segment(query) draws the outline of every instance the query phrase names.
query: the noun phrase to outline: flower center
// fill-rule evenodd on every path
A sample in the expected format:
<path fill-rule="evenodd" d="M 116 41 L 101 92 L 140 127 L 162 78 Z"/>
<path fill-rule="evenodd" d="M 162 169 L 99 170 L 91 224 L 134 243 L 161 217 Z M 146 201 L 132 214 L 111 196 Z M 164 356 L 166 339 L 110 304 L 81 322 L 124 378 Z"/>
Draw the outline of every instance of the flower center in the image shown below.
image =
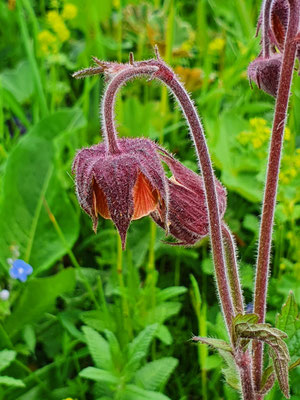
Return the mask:
<path fill-rule="evenodd" d="M 20 267 L 18 269 L 18 273 L 21 274 L 23 274 L 24 270 L 24 268 Z"/>

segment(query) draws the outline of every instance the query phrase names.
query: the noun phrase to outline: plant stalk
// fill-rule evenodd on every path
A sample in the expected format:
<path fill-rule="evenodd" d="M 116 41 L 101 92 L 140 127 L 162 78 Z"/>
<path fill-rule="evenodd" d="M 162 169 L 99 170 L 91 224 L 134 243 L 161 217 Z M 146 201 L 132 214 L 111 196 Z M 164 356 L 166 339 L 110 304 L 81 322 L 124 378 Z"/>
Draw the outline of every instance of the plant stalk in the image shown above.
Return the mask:
<path fill-rule="evenodd" d="M 278 182 L 284 130 L 287 116 L 287 110 L 296 52 L 296 45 L 295 38 L 298 28 L 300 12 L 300 5 L 298 0 L 289 0 L 290 7 L 289 20 L 286 36 L 278 90 L 276 102 L 271 141 L 267 171 L 260 229 L 258 253 L 256 273 L 254 300 L 254 312 L 259 315 L 259 323 L 263 323 L 265 319 L 270 257 L 272 234 Z M 258 342 L 253 342 L 254 372 L 254 378 L 257 391 L 260 386 L 263 361 L 263 345 Z"/>
<path fill-rule="evenodd" d="M 230 289 L 235 311 L 235 313 L 239 313 L 244 314 L 244 301 L 241 286 L 238 269 L 238 265 L 236 255 L 236 247 L 234 239 L 228 227 L 225 223 L 222 223 L 222 230 L 226 260 L 227 271 L 227 275 L 229 279 L 229 283 Z"/>

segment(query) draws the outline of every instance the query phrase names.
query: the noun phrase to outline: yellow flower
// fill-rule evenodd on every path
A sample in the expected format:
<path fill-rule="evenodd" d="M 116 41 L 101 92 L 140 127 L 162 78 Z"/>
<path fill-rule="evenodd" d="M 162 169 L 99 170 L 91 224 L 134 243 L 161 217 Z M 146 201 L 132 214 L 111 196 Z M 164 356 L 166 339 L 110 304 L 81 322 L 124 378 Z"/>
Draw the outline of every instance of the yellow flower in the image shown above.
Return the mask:
<path fill-rule="evenodd" d="M 40 46 L 41 52 L 45 55 L 56 53 L 57 53 L 58 49 L 57 40 L 56 36 L 48 30 L 44 30 L 38 33 L 38 41 Z"/>
<path fill-rule="evenodd" d="M 70 33 L 65 24 L 64 21 L 61 16 L 57 11 L 53 10 L 47 13 L 47 19 L 49 24 L 53 30 L 57 35 L 61 42 L 63 42 L 69 39 L 70 35 Z"/>
<path fill-rule="evenodd" d="M 262 148 L 263 142 L 260 138 L 256 137 L 255 136 L 252 140 L 253 147 L 256 149 L 260 148 L 261 146 Z"/>
<path fill-rule="evenodd" d="M 70 3 L 66 3 L 64 6 L 64 8 L 62 14 L 62 18 L 66 20 L 70 20 L 75 18 L 77 15 L 78 10 L 76 6 L 74 4 Z"/>
<path fill-rule="evenodd" d="M 287 142 L 288 141 L 291 139 L 291 132 L 289 128 L 287 127 L 286 126 L 284 133 L 284 138 Z"/>
<path fill-rule="evenodd" d="M 212 40 L 209 44 L 208 49 L 210 53 L 216 53 L 221 52 L 224 48 L 225 44 L 225 40 L 224 39 L 220 37 L 216 37 L 216 38 Z"/>

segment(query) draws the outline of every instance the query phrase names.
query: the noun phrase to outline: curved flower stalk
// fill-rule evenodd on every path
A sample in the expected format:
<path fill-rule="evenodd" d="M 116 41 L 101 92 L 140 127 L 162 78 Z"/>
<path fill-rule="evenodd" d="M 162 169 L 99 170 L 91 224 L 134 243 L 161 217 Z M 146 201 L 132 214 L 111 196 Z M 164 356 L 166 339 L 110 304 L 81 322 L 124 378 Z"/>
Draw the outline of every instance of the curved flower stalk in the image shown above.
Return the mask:
<path fill-rule="evenodd" d="M 124 249 L 126 238 L 126 234 L 131 220 L 136 219 L 149 214 L 157 223 L 178 240 L 177 244 L 192 245 L 205 236 L 210 235 L 216 276 L 217 287 L 224 317 L 233 348 L 232 355 L 239 369 L 241 377 L 247 376 L 241 383 L 244 399 L 254 400 L 254 396 L 250 364 L 240 360 L 248 360 L 249 356 L 242 356 L 239 342 L 235 343 L 232 336 L 233 322 L 237 315 L 244 315 L 244 307 L 235 254 L 235 247 L 230 231 L 221 221 L 226 210 L 226 191 L 214 175 L 201 123 L 191 99 L 172 70 L 161 59 L 156 49 L 156 58 L 135 63 L 131 54 L 129 64 L 121 64 L 102 62 L 94 58 L 97 66 L 80 71 L 73 75 L 78 78 L 103 72 L 108 82 L 102 101 L 102 131 L 104 142 L 90 148 L 78 151 L 73 167 L 76 175 L 77 195 L 82 208 L 90 215 L 96 230 L 99 213 L 103 218 L 111 218 L 119 231 Z M 181 164 L 164 149 L 147 139 L 119 139 L 115 126 L 114 113 L 116 94 L 126 82 L 138 76 L 147 76 L 151 79 L 157 78 L 164 83 L 179 102 L 189 126 L 191 135 L 198 155 L 202 177 L 196 174 Z M 173 175 L 170 179 L 166 177 L 159 162 L 163 162 L 167 164 Z"/>
<path fill-rule="evenodd" d="M 215 183 L 215 179 L 201 123 L 194 106 L 190 98 L 172 70 L 162 61 L 156 48 L 156 59 L 152 59 L 145 61 L 135 62 L 131 54 L 129 64 L 121 64 L 102 62 L 94 58 L 97 66 L 94 70 L 90 68 L 76 73 L 73 75 L 80 78 L 86 75 L 98 74 L 100 66 L 108 81 L 108 84 L 103 97 L 102 106 L 102 121 L 103 133 L 106 145 L 109 146 L 111 153 L 119 153 L 117 134 L 115 127 L 114 114 L 114 107 L 116 94 L 121 87 L 128 81 L 138 76 L 147 76 L 152 79 L 156 78 L 163 82 L 171 91 L 177 99 L 183 111 L 189 126 L 192 138 L 195 145 L 203 178 L 206 204 L 208 215 L 209 225 L 213 256 L 216 273 L 217 284 L 224 316 L 229 332 L 234 314 L 234 308 L 228 284 L 221 229 L 220 213 L 218 209 L 217 194 Z M 164 226 L 168 229 L 168 223 Z"/>
<path fill-rule="evenodd" d="M 287 116 L 287 110 L 294 67 L 296 55 L 299 50 L 298 44 L 300 13 L 300 0 L 273 0 L 273 2 L 265 0 L 262 12 L 264 23 L 262 42 L 264 46 L 268 46 L 267 49 L 263 49 L 263 56 L 265 56 L 265 63 L 270 63 L 272 58 L 276 57 L 275 52 L 275 45 L 281 54 L 280 69 L 277 73 L 278 81 L 274 82 L 274 75 L 266 73 L 264 77 L 264 85 L 272 88 L 272 94 L 277 96 L 276 102 L 267 172 L 260 229 L 254 299 L 254 311 L 259 317 L 258 322 L 263 323 L 265 319 L 270 258 L 273 224 L 279 172 L 284 130 Z M 254 359 L 253 366 L 256 389 L 258 391 L 261 385 L 261 380 L 263 360 L 263 348 L 262 344 L 258 342 L 254 342 L 253 350 L 254 354 Z M 251 64 L 248 70 L 250 77 L 256 80 L 252 75 Z M 263 395 L 257 397 L 258 400 L 262 399 Z M 267 55 L 270 50 L 271 56 Z"/>

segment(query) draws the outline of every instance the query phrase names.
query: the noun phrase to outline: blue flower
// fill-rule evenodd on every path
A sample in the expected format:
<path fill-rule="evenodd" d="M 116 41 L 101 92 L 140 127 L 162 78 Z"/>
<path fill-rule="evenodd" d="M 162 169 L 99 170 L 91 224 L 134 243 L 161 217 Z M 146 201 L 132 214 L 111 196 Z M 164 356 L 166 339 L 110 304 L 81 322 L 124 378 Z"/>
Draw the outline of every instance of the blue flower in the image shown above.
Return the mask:
<path fill-rule="evenodd" d="M 31 274 L 33 271 L 33 270 L 32 266 L 28 264 L 24 261 L 20 259 L 14 260 L 12 266 L 9 271 L 10 275 L 12 278 L 20 280 L 21 282 L 25 282 L 27 280 L 27 276 Z"/>

